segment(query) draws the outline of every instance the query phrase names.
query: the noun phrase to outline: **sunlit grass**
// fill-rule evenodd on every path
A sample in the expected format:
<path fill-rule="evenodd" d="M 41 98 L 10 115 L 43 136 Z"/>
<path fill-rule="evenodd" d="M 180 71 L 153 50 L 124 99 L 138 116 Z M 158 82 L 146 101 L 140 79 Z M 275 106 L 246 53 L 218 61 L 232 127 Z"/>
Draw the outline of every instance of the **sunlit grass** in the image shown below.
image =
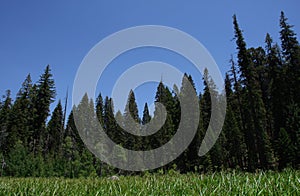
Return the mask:
<path fill-rule="evenodd" d="M 282 172 L 262 172 L 254 173 L 230 172 L 218 172 L 210 174 L 177 174 L 167 175 L 151 174 L 143 176 L 129 176 L 125 177 L 121 176 L 119 180 L 110 180 L 106 178 L 89 178 L 75 179 L 53 178 L 0 178 L 0 195 L 298 195 L 300 192 L 300 171 L 286 170 Z"/>

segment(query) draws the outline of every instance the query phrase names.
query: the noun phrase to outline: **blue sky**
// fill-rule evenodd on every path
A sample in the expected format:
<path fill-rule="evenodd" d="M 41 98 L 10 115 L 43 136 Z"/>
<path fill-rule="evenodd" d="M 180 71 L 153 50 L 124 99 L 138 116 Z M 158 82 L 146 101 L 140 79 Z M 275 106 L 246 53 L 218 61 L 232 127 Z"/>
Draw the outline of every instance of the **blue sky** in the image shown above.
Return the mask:
<path fill-rule="evenodd" d="M 283 10 L 289 19 L 289 23 L 295 25 L 294 29 L 297 34 L 300 30 L 300 16 L 299 12 L 300 2 L 296 0 L 292 1 L 274 1 L 270 0 L 256 1 L 208 1 L 192 0 L 188 1 L 166 0 L 154 0 L 98 1 L 94 0 L 86 1 L 69 0 L 61 1 L 57 0 L 47 1 L 31 0 L 33 1 L 0 1 L 0 64 L 1 68 L 0 83 L 0 94 L 3 95 L 7 89 L 11 90 L 14 97 L 28 73 L 30 73 L 34 82 L 39 78 L 47 64 L 51 66 L 56 85 L 57 99 L 64 99 L 67 87 L 71 90 L 77 69 L 84 57 L 92 47 L 105 37 L 117 31 L 130 27 L 140 25 L 163 25 L 173 27 L 190 34 L 201 42 L 209 51 L 214 58 L 223 74 L 228 70 L 229 66 L 228 62 L 231 54 L 235 54 L 235 44 L 232 40 L 233 36 L 232 15 L 236 14 L 240 25 L 243 30 L 248 47 L 264 45 L 265 34 L 269 32 L 276 42 L 278 40 L 280 10 Z M 126 53 L 111 63 L 104 76 L 99 80 L 98 89 L 105 95 L 110 95 L 110 91 L 115 79 L 125 69 L 139 62 L 151 60 L 161 61 L 176 65 L 182 72 L 187 72 L 193 75 L 198 91 L 202 89 L 201 77 L 186 60 L 166 51 L 162 52 L 156 49 L 138 49 Z M 136 96 L 140 111 L 145 101 L 149 102 L 153 101 L 155 90 L 155 85 L 148 84 L 136 89 Z M 52 108 L 57 104 L 53 103 Z"/>

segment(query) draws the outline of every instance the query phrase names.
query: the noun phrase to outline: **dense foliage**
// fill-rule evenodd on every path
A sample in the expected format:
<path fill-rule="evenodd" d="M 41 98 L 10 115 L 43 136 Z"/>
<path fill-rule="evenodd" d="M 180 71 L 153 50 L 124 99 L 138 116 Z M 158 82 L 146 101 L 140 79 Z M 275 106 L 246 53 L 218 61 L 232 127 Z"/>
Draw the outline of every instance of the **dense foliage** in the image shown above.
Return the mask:
<path fill-rule="evenodd" d="M 282 11 L 280 18 L 280 36 L 281 46 L 274 42 L 269 34 L 266 35 L 264 47 L 248 48 L 236 18 L 233 15 L 233 22 L 237 53 L 237 57 L 232 57 L 230 64 L 230 71 L 226 74 L 224 91 L 220 93 L 215 87 L 214 83 L 207 70 L 204 70 L 203 78 L 204 88 L 199 95 L 200 116 L 198 129 L 195 137 L 191 144 L 179 157 L 169 164 L 158 170 L 166 172 L 172 169 L 182 173 L 191 172 L 210 172 L 230 168 L 253 172 L 258 169 L 269 170 L 281 170 L 287 167 L 299 169 L 300 162 L 300 46 L 292 27 Z M 162 81 L 158 86 L 154 101 L 163 103 L 168 112 L 165 122 L 159 131 L 150 136 L 136 136 L 123 130 L 122 125 L 127 129 L 139 131 L 141 125 L 145 125 L 153 118 L 157 122 L 161 119 L 155 119 L 160 110 L 156 109 L 152 118 L 149 112 L 148 105 L 145 104 L 142 118 L 139 114 L 133 90 L 129 93 L 127 106 L 124 113 L 114 111 L 113 100 L 108 97 L 103 98 L 100 93 L 95 102 L 84 96 L 78 107 L 74 106 L 65 124 L 65 111 L 60 100 L 52 113 L 50 120 L 47 120 L 50 115 L 50 105 L 55 99 L 55 87 L 50 67 L 48 65 L 37 83 L 33 84 L 29 74 L 13 101 L 9 90 L 0 102 L 0 157 L 1 165 L 0 176 L 14 176 L 18 177 L 39 176 L 43 177 L 52 176 L 78 177 L 83 176 L 97 176 L 110 175 L 114 173 L 131 174 L 138 174 L 133 172 L 123 171 L 105 164 L 98 159 L 86 148 L 79 135 L 73 118 L 74 112 L 87 108 L 94 111 L 105 131 L 113 141 L 129 149 L 138 149 L 147 150 L 156 148 L 166 143 L 175 133 L 179 125 L 181 113 L 179 100 L 179 96 L 185 96 L 185 86 L 184 79 L 181 87 L 174 86 L 172 90 L 165 86 Z M 227 97 L 226 117 L 222 132 L 213 148 L 206 155 L 201 157 L 197 155 L 199 148 L 209 124 L 211 112 L 211 103 L 213 99 L 220 102 L 225 96 L 225 92 Z M 191 75 L 185 74 L 184 78 L 188 79 L 196 91 L 196 88 Z M 131 116 L 135 123 L 126 123 Z M 121 127 L 117 122 L 123 122 Z M 134 160 L 128 160 L 128 164 Z"/>

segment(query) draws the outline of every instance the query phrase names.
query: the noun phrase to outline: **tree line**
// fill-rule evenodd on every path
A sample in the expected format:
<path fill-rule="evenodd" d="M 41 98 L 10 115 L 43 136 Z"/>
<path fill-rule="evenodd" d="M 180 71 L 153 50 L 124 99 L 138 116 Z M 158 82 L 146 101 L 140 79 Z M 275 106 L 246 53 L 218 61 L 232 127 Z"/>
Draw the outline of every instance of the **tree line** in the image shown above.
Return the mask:
<path fill-rule="evenodd" d="M 236 44 L 237 56 L 231 57 L 229 70 L 226 74 L 224 92 L 220 93 L 216 88 L 213 80 L 206 69 L 203 75 L 203 82 L 204 88 L 198 96 L 198 100 L 200 111 L 199 125 L 195 137 L 189 146 L 180 156 L 170 163 L 150 172 L 176 170 L 182 173 L 191 172 L 208 172 L 226 169 L 238 169 L 252 172 L 258 169 L 269 170 L 279 170 L 289 167 L 299 169 L 300 162 L 300 46 L 292 26 L 288 22 L 283 12 L 280 14 L 280 45 L 273 41 L 270 35 L 266 34 L 264 47 L 248 48 L 235 15 L 233 17 L 234 36 Z M 99 94 L 95 102 L 85 95 L 78 106 L 74 106 L 65 123 L 66 111 L 60 100 L 52 112 L 50 120 L 47 120 L 50 114 L 50 104 L 55 101 L 55 85 L 49 64 L 36 83 L 32 82 L 30 75 L 27 76 L 13 102 L 9 89 L 0 102 L 0 150 L 1 176 L 58 176 L 73 177 L 110 175 L 114 173 L 131 174 L 140 174 L 136 172 L 123 171 L 106 164 L 94 156 L 86 147 L 79 134 L 74 121 L 74 113 L 85 108 L 92 110 L 108 136 L 116 143 L 128 149 L 137 150 L 148 150 L 157 148 L 168 142 L 177 131 L 180 121 L 181 113 L 179 96 L 184 96 L 186 83 L 183 78 L 181 87 L 174 86 L 171 90 L 160 81 L 155 96 L 155 101 L 163 104 L 168 112 L 163 126 L 154 134 L 150 136 L 136 136 L 125 131 L 117 122 L 126 122 L 131 117 L 135 120 L 136 124 L 124 123 L 126 129 L 137 129 L 154 119 L 160 111 L 156 109 L 151 117 L 147 103 L 140 118 L 133 90 L 129 93 L 127 106 L 123 114 L 119 111 L 115 112 L 112 99 Z M 212 149 L 202 157 L 197 156 L 198 151 L 209 124 L 211 113 L 211 103 L 213 98 L 219 102 L 225 98 L 225 93 L 227 100 L 226 116 L 221 134 Z M 184 78 L 190 82 L 196 93 L 196 88 L 191 75 L 185 74 Z M 128 164 L 134 160 L 128 160 Z"/>

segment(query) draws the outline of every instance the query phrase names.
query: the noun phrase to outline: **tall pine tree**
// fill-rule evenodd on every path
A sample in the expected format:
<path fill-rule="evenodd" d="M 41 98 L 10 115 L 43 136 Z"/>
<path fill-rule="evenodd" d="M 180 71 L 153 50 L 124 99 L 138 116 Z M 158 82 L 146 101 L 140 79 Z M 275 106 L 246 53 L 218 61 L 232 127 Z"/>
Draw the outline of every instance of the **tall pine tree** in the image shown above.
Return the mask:
<path fill-rule="evenodd" d="M 249 155 L 248 153 L 249 163 L 249 169 L 252 170 L 256 167 L 269 168 L 273 166 L 274 162 L 273 152 L 270 143 L 266 125 L 266 111 L 262 97 L 262 93 L 259 82 L 257 70 L 255 68 L 252 60 L 243 37 L 242 33 L 237 22 L 236 16 L 234 14 L 233 21 L 236 41 L 238 53 L 238 64 L 241 72 L 241 76 L 243 79 L 243 84 L 245 85 L 246 101 L 249 105 L 244 105 L 247 109 L 248 120 L 246 122 L 247 129 L 246 132 L 246 141 L 248 149 Z"/>
<path fill-rule="evenodd" d="M 50 105 L 54 100 L 56 91 L 55 90 L 54 81 L 52 77 L 50 66 L 48 65 L 45 70 L 43 74 L 41 75 L 35 90 L 36 91 L 35 96 L 36 96 L 33 103 L 34 118 L 33 123 L 33 130 L 34 128 L 33 139 L 34 146 L 33 148 L 36 153 L 37 149 L 41 149 L 43 145 L 43 141 L 45 141 L 46 133 L 46 121 L 49 115 L 50 109 Z"/>

